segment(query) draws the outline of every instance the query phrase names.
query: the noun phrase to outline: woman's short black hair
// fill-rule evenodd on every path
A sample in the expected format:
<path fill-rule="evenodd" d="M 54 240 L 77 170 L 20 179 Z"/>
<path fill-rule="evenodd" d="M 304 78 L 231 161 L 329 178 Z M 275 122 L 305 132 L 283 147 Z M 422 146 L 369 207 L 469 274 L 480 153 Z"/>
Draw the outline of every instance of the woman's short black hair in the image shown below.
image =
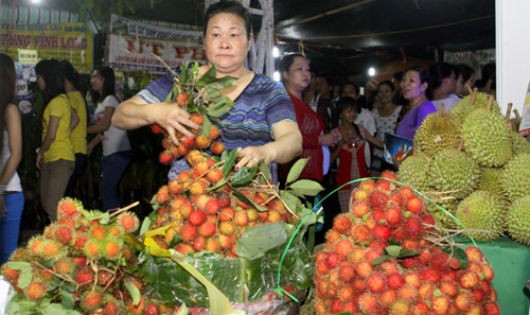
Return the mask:
<path fill-rule="evenodd" d="M 250 35 L 252 32 L 251 20 L 251 16 L 248 10 L 238 1 L 228 0 L 230 1 L 221 1 L 213 4 L 208 7 L 205 14 L 204 23 L 203 35 L 206 36 L 207 28 L 208 23 L 215 15 L 223 13 L 230 13 L 239 16 L 244 22 L 246 30 L 247 38 L 250 39 Z"/>
<path fill-rule="evenodd" d="M 59 61 L 62 68 L 65 79 L 66 80 L 67 80 L 74 86 L 76 90 L 80 90 L 80 77 L 79 73 L 73 66 L 70 62 L 66 60 Z"/>
<path fill-rule="evenodd" d="M 64 75 L 62 69 L 58 60 L 54 59 L 43 59 L 36 64 L 35 69 L 36 74 L 41 76 L 44 80 L 45 84 L 44 94 L 45 102 L 47 103 L 61 93 L 65 93 L 64 84 Z"/>

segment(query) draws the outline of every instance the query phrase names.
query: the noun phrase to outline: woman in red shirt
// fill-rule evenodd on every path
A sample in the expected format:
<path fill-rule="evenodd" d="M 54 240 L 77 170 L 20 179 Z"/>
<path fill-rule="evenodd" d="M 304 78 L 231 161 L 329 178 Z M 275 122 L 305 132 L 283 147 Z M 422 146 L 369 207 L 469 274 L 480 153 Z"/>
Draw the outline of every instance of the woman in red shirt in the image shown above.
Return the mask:
<path fill-rule="evenodd" d="M 329 147 L 335 145 L 340 139 L 340 134 L 336 131 L 324 134 L 325 126 L 321 117 L 306 103 L 302 99 L 302 92 L 306 89 L 310 82 L 311 76 L 309 62 L 302 54 L 296 53 L 284 55 L 281 61 L 280 68 L 282 75 L 282 80 L 294 106 L 298 125 L 302 134 L 303 139 L 302 143 L 303 151 L 301 155 L 302 158 L 310 158 L 299 178 L 311 179 L 322 182 L 330 167 L 330 152 Z"/>

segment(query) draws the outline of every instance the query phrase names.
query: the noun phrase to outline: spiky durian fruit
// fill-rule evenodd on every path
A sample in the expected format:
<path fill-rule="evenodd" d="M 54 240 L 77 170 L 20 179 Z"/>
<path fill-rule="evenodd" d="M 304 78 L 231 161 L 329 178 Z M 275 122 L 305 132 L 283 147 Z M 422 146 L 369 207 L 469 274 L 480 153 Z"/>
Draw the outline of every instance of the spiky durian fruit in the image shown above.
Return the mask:
<path fill-rule="evenodd" d="M 518 132 L 512 131 L 512 135 L 513 151 L 514 155 L 515 155 L 523 153 L 530 153 L 530 141 L 528 141 L 525 137 L 521 136 Z"/>
<path fill-rule="evenodd" d="M 398 174 L 399 181 L 410 186 L 415 189 L 422 191 L 425 191 L 427 188 L 427 173 L 430 160 L 425 155 L 419 154 L 415 154 L 408 157 L 401 163 L 399 167 Z"/>
<path fill-rule="evenodd" d="M 461 130 L 461 126 L 459 121 L 453 114 L 440 111 L 429 115 L 424 119 L 421 125 L 415 133 L 414 140 L 415 149 L 429 157 L 433 156 L 440 151 L 446 148 L 458 148 L 461 142 L 460 134 Z"/>
<path fill-rule="evenodd" d="M 488 192 L 477 190 L 460 202 L 456 211 L 455 216 L 464 226 L 469 236 L 476 240 L 494 240 L 501 236 L 503 232 L 504 222 L 504 211 L 498 204 L 496 198 Z"/>
<path fill-rule="evenodd" d="M 476 109 L 465 117 L 462 126 L 462 138 L 464 142 L 464 148 L 477 162 L 480 166 L 487 167 L 501 167 L 512 158 L 512 142 L 511 131 L 508 127 L 508 125 L 503 116 L 497 113 L 484 109 Z"/>
<path fill-rule="evenodd" d="M 502 186 L 507 198 L 511 201 L 528 195 L 530 191 L 530 153 L 524 153 L 516 156 L 506 164 L 501 175 L 501 180 Z"/>
<path fill-rule="evenodd" d="M 511 237 L 516 241 L 529 246 L 530 244 L 530 196 L 525 196 L 514 201 L 507 211 L 506 218 L 506 230 Z"/>
<path fill-rule="evenodd" d="M 443 192 L 450 192 L 453 197 L 461 199 L 469 195 L 477 186 L 480 173 L 480 170 L 474 160 L 465 153 L 454 149 L 444 149 L 433 158 L 429 166 L 428 175 L 428 182 L 436 191 Z"/>
<path fill-rule="evenodd" d="M 487 108 L 491 101 L 491 110 L 496 113 L 500 113 L 500 108 L 498 104 L 489 94 L 478 92 L 473 95 L 473 93 L 462 98 L 449 112 L 455 115 L 460 122 L 463 122 L 464 118 L 470 113 L 474 110 L 478 108 Z"/>
<path fill-rule="evenodd" d="M 477 190 L 482 190 L 490 192 L 504 198 L 504 193 L 501 181 L 501 177 L 503 170 L 502 168 L 482 168 L 478 184 Z"/>

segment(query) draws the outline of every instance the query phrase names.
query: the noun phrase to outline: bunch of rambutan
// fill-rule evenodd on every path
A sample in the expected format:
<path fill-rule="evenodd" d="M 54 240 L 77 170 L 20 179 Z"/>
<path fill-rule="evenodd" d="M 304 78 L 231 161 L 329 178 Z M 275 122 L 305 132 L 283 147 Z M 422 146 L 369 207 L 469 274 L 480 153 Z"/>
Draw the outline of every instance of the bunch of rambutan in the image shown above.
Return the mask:
<path fill-rule="evenodd" d="M 395 173 L 385 171 L 377 181 L 365 180 L 352 193 L 350 211 L 335 217 L 332 229 L 326 233 L 326 242 L 323 248 L 315 254 L 315 268 L 314 279 L 316 296 L 314 306 L 317 315 L 347 312 L 358 314 L 501 314 L 496 301 L 496 292 L 491 283 L 494 272 L 478 248 L 473 246 L 462 249 L 443 242 L 437 243 L 433 239 L 441 240 L 432 215 L 426 212 L 423 199 L 408 187 L 397 185 Z"/>
<path fill-rule="evenodd" d="M 156 212 L 151 229 L 170 225 L 164 236 L 155 236 L 158 246 L 167 249 L 172 248 L 184 254 L 199 252 L 203 250 L 218 253 L 226 257 L 237 257 L 236 250 L 236 241 L 245 232 L 247 228 L 274 222 L 283 221 L 289 223 L 295 223 L 298 217 L 288 210 L 273 185 L 263 185 L 251 184 L 237 189 L 250 203 L 243 202 L 240 197 L 235 196 L 223 172 L 223 162 L 217 162 L 205 152 L 197 150 L 193 150 L 184 156 L 191 168 L 179 174 L 179 176 L 160 188 L 154 197 Z"/>
<path fill-rule="evenodd" d="M 191 130 L 195 133 L 193 137 L 185 136 L 178 132 L 177 132 L 176 137 L 179 142 L 178 144 L 171 142 L 168 133 L 163 128 L 158 125 L 153 125 L 151 129 L 153 133 L 163 135 L 161 143 L 163 150 L 159 155 L 159 161 L 161 164 L 168 165 L 175 159 L 181 158 L 193 149 L 205 150 L 209 149 L 214 155 L 221 155 L 225 148 L 222 142 L 215 140 L 220 137 L 220 131 L 218 127 L 212 124 L 205 115 L 198 113 L 192 113 L 190 119 L 195 123 L 201 127 L 200 131 Z"/>
<path fill-rule="evenodd" d="M 42 235 L 38 235 L 29 240 L 27 246 L 16 249 L 9 261 L 2 266 L 1 272 L 5 279 L 9 281 L 18 294 L 9 304 L 8 313 L 33 314 L 40 310 L 63 309 L 80 311 L 86 314 L 147 314 L 149 310 L 156 310 L 156 314 L 173 314 L 174 308 L 163 306 L 147 294 L 142 279 L 133 273 L 137 258 L 135 249 L 126 242 L 126 234 L 135 232 L 139 226 L 139 220 L 134 213 L 121 209 L 113 213 L 106 213 L 95 210 L 91 211 L 85 210 L 79 201 L 69 198 L 64 198 L 58 203 L 57 220 L 46 227 Z"/>

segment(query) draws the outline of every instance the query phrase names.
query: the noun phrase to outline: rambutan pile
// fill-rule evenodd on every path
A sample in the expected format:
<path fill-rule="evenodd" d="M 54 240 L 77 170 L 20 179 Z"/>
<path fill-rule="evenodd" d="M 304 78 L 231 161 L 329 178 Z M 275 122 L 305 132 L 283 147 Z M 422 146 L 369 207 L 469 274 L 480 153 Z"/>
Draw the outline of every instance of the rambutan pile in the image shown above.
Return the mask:
<path fill-rule="evenodd" d="M 440 233 L 431 214 L 426 212 L 423 200 L 408 187 L 395 185 L 397 179 L 393 172 L 384 172 L 378 181 L 364 180 L 352 193 L 350 212 L 335 216 L 332 229 L 326 233 L 326 242 L 322 250 L 315 253 L 315 270 L 314 277 L 316 297 L 314 301 L 314 309 L 318 315 L 347 312 L 357 314 L 500 314 L 496 292 L 491 284 L 494 274 L 493 270 L 477 247 L 471 246 L 463 250 L 458 247 L 432 242 L 434 234 Z"/>
<path fill-rule="evenodd" d="M 69 198 L 64 198 L 58 203 L 57 220 L 46 227 L 42 235 L 38 235 L 29 240 L 27 246 L 16 249 L 9 261 L 2 266 L 1 272 L 5 279 L 11 284 L 18 294 L 12 300 L 7 310 L 8 314 L 32 314 L 53 309 L 63 309 L 80 311 L 86 314 L 147 314 L 147 310 L 156 310 L 156 314 L 173 314 L 174 308 L 165 306 L 149 296 L 148 289 L 140 277 L 133 272 L 137 262 L 137 254 L 135 249 L 125 241 L 128 233 L 134 233 L 139 228 L 139 220 L 134 213 L 121 209 L 114 213 L 106 213 L 95 210 L 89 211 L 85 210 L 79 201 Z"/>
<path fill-rule="evenodd" d="M 251 180 L 245 186 L 233 187 L 230 183 L 232 174 L 225 173 L 225 167 L 226 160 L 219 160 L 202 151 L 193 150 L 184 156 L 191 168 L 180 173 L 178 177 L 160 188 L 153 199 L 155 213 L 150 230 L 170 225 L 166 233 L 155 238 L 160 247 L 166 249 L 172 248 L 183 254 L 194 253 L 204 250 L 220 254 L 226 257 L 237 257 L 236 250 L 236 242 L 239 238 L 248 228 L 275 222 L 295 223 L 298 219 L 298 215 L 288 209 L 280 197 L 279 192 L 272 183 L 264 178 L 262 182 Z"/>

